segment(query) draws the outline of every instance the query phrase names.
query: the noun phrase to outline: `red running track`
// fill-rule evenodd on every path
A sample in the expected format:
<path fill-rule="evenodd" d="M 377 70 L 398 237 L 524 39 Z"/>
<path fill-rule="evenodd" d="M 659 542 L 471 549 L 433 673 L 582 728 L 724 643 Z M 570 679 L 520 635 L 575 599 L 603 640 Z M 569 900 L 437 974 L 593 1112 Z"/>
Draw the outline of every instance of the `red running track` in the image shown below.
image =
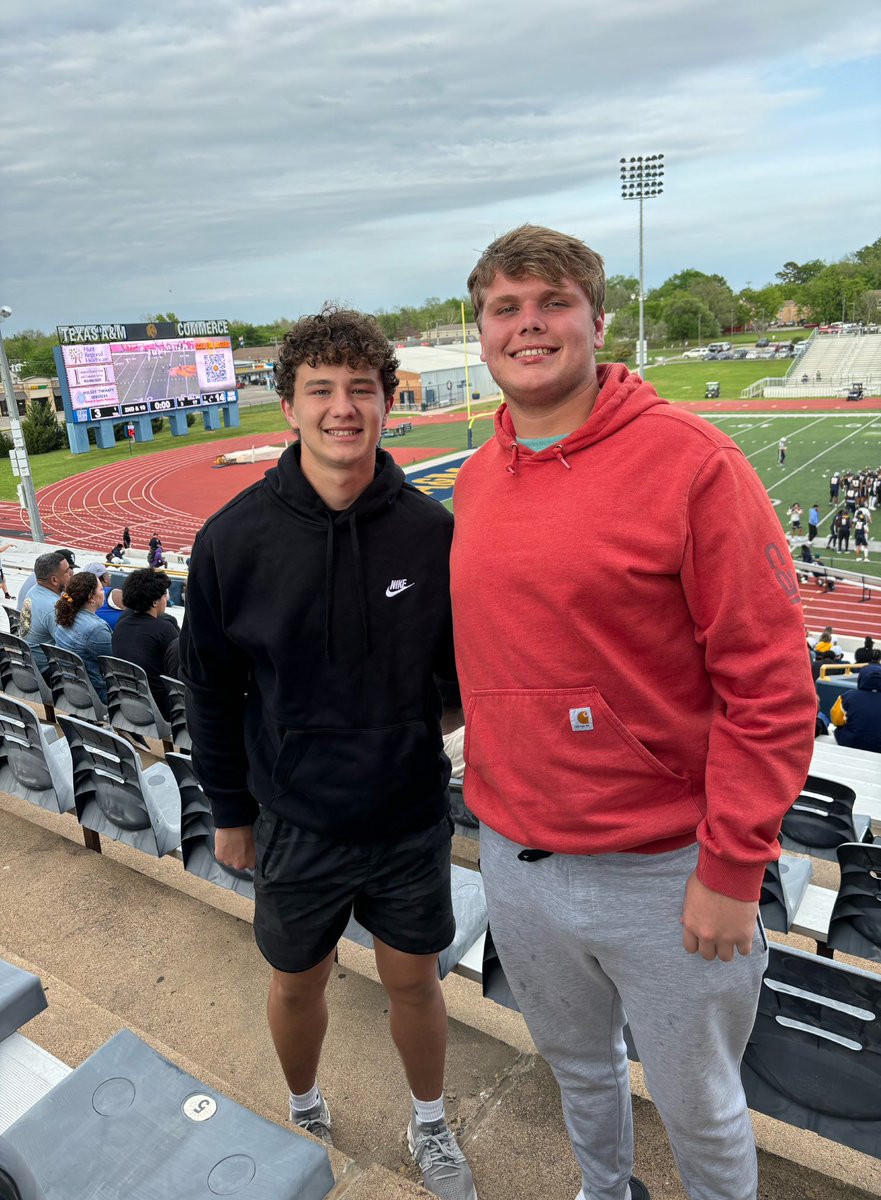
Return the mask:
<path fill-rule="evenodd" d="M 253 435 L 125 459 L 69 478 L 41 489 L 38 498 L 46 540 L 58 544 L 87 546 L 106 551 L 120 540 L 124 526 L 129 525 L 135 549 L 145 549 L 151 536 L 158 535 L 168 551 L 191 545 L 195 535 L 207 518 L 244 489 L 261 478 L 272 463 L 262 462 L 217 468 L 212 465 L 219 454 L 269 444 L 282 446 L 286 439 L 283 433 L 256 440 Z M 402 466 L 450 452 L 452 447 L 432 448 L 387 448 Z M 11 530 L 23 524 L 19 506 L 5 503 L 0 506 L 0 527 Z"/>

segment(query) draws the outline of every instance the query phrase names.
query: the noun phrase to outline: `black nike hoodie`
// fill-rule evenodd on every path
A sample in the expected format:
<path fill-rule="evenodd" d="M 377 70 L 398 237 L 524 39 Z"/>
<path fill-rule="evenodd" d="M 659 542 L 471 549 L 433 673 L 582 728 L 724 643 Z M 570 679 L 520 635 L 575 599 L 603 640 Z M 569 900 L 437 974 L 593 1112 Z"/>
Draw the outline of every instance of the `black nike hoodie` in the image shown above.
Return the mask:
<path fill-rule="evenodd" d="M 389 453 L 377 450 L 375 479 L 349 508 L 339 513 L 328 508 L 301 473 L 299 444 L 287 448 L 276 467 L 210 518 L 196 538 L 190 565 L 180 650 L 195 771 L 209 799 L 217 828 L 252 824 L 259 803 L 301 828 L 357 842 L 388 840 L 435 824 L 446 812 L 449 765 L 442 746 L 439 696 L 432 676 L 455 678 L 449 593 L 449 559 L 453 522 L 448 510 L 407 483 Z"/>

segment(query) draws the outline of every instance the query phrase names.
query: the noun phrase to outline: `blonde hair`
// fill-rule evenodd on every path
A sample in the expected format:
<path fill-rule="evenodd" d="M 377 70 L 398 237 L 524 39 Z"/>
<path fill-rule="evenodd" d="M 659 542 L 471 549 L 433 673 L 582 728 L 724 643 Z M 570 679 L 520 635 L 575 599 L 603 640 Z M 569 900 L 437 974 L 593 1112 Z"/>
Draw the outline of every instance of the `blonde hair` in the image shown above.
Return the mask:
<path fill-rule="evenodd" d="M 498 273 L 517 280 L 535 277 L 557 285 L 565 278 L 569 278 L 581 286 L 591 304 L 595 318 L 603 311 L 605 295 L 605 278 L 603 258 L 579 239 L 546 227 L 524 224 L 499 237 L 488 246 L 468 278 L 468 286 L 478 326 L 480 326 L 486 293 Z"/>

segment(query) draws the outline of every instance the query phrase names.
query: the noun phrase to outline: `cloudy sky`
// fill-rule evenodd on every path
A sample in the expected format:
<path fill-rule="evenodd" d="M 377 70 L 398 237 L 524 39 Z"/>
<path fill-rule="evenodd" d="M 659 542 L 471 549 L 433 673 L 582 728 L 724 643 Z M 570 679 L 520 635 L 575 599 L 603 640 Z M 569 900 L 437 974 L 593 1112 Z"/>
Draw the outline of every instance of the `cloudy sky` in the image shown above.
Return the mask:
<path fill-rule="evenodd" d="M 371 310 L 460 293 L 478 254 L 495 235 L 526 220 L 552 225 L 583 237 L 605 256 L 608 273 L 637 273 L 638 205 L 620 200 L 618 157 L 663 152 L 667 167 L 664 196 L 646 203 L 646 284 L 651 287 L 685 266 L 724 274 L 735 289 L 769 282 L 785 260 L 836 259 L 881 236 L 881 25 L 877 0 L 550 0 L 251 0 L 155 0 L 145 7 L 104 0 L 6 0 L 0 11 L 0 300 L 15 310 L 3 331 L 98 321 L 134 321 L 169 308 L 184 318 L 227 317 L 258 321 L 308 312 L 330 297 Z"/>

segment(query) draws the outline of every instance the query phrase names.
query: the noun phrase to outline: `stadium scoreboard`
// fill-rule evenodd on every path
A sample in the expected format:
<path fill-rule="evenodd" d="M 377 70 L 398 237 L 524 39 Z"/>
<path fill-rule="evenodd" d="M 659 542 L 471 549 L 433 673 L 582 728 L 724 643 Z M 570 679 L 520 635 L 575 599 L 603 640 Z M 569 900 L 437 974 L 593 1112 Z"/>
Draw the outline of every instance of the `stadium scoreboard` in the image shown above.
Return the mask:
<path fill-rule="evenodd" d="M 235 368 L 227 321 L 221 320 L 75 326 L 57 326 L 57 330 L 71 410 L 70 417 L 75 423 L 124 419 L 138 415 L 167 416 L 177 411 L 236 401 Z"/>

